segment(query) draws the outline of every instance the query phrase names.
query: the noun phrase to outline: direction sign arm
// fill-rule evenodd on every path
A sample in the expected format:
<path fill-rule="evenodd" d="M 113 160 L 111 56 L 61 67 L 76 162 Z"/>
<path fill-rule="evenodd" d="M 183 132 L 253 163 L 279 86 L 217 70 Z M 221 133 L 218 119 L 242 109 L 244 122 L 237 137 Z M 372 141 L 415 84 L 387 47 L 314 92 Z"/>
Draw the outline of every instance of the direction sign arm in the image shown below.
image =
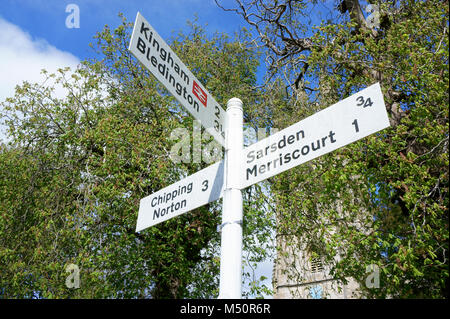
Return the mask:
<path fill-rule="evenodd" d="M 143 16 L 138 11 L 129 46 L 129 50 L 167 89 L 193 117 L 200 121 L 207 131 L 224 147 L 224 134 L 226 127 L 226 113 L 213 97 L 187 67 L 178 57 L 175 53 Z"/>

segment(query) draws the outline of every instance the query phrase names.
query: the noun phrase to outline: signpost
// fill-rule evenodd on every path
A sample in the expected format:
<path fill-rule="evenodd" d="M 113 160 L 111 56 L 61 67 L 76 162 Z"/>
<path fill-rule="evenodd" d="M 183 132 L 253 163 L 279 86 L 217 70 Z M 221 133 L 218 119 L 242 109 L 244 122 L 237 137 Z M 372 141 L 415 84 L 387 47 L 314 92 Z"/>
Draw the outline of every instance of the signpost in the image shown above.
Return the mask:
<path fill-rule="evenodd" d="M 244 149 L 243 144 L 243 118 L 242 101 L 236 98 L 228 100 L 226 114 L 214 99 L 160 37 L 147 21 L 138 12 L 129 48 L 135 56 L 178 100 L 194 117 L 200 121 L 215 139 L 225 147 L 225 159 L 183 179 L 141 200 L 136 228 L 137 232 L 216 200 L 223 197 L 222 224 L 218 227 L 221 231 L 220 298 L 241 298 L 242 264 L 242 189 L 344 146 L 390 126 L 380 86 L 377 83 L 315 114 Z"/>
<path fill-rule="evenodd" d="M 189 176 L 142 199 L 141 200 L 136 228 L 136 232 L 155 225 L 159 223 L 207 204 L 218 199 L 223 196 L 224 174 L 224 162 L 220 161 Z"/>
<path fill-rule="evenodd" d="M 167 88 L 167 89 L 187 110 L 192 116 L 201 122 L 207 131 L 223 146 L 225 146 L 225 137 L 226 115 L 223 109 L 203 86 L 200 82 L 177 56 L 168 45 L 138 11 L 128 50 Z"/>
<path fill-rule="evenodd" d="M 255 143 L 244 149 L 241 160 L 242 164 L 240 176 L 242 176 L 241 187 L 244 188 L 273 176 L 344 146 L 390 126 L 379 82 L 341 101 L 262 140 Z"/>

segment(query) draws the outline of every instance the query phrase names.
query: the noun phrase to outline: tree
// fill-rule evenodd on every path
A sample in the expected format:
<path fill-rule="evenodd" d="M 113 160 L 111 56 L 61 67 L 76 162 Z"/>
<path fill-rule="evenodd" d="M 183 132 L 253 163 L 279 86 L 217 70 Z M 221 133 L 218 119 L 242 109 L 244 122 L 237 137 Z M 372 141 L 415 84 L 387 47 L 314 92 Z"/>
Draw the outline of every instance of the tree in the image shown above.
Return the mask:
<path fill-rule="evenodd" d="M 9 129 L 10 143 L 0 148 L 0 296 L 14 298 L 72 298 L 149 297 L 154 298 L 209 297 L 217 296 L 219 264 L 217 254 L 219 236 L 215 228 L 220 222 L 218 211 L 221 203 L 213 203 L 138 233 L 134 232 L 140 199 L 202 168 L 205 164 L 176 164 L 168 161 L 169 149 L 176 142 L 170 139 L 171 131 L 179 126 L 192 128 L 192 120 L 186 113 L 139 62 L 131 56 L 127 48 L 133 26 L 124 19 L 114 31 L 107 27 L 96 35 L 96 48 L 99 58 L 83 62 L 77 70 L 60 69 L 56 75 L 45 72 L 46 80 L 40 84 L 25 83 L 16 88 L 16 93 L 2 105 L 2 119 Z M 172 48 L 223 106 L 232 91 L 251 99 L 257 64 L 257 56 L 224 35 L 218 34 L 208 39 L 201 27 L 191 22 L 191 33 L 178 35 L 172 42 Z M 80 289 L 71 289 L 65 286 L 69 264 L 78 265 L 80 272 Z M 55 87 L 62 87 L 67 94 L 61 98 L 55 96 Z"/>
<path fill-rule="evenodd" d="M 218 6 L 242 16 L 254 30 L 257 43 L 266 50 L 267 72 L 265 87 L 274 87 L 279 93 L 265 100 L 275 127 L 283 128 L 330 105 L 375 82 L 380 81 L 392 127 L 276 177 L 270 180 L 277 213 L 277 236 L 282 236 L 287 243 L 305 242 L 311 251 L 332 265 L 332 276 L 344 283 L 349 276 L 359 281 L 363 295 L 369 297 L 415 297 L 448 298 L 448 205 L 448 129 L 448 75 L 448 1 L 369 1 L 372 7 L 365 6 L 362 1 L 352 0 L 337 1 L 332 5 L 324 1 L 302 1 L 236 0 L 236 8 L 224 8 L 218 0 Z M 377 264 L 381 271 L 380 288 L 366 288 L 366 265 Z M 342 258 L 335 260 L 338 253 Z"/>

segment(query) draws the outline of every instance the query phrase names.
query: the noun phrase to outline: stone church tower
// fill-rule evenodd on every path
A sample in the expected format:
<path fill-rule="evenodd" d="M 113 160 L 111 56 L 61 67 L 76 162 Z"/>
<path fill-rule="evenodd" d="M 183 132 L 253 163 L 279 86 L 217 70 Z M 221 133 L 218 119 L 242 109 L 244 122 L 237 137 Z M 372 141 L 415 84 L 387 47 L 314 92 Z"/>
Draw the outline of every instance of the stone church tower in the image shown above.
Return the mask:
<path fill-rule="evenodd" d="M 311 252 L 308 247 L 306 239 L 302 240 L 294 235 L 276 235 L 277 256 L 274 264 L 272 280 L 274 292 L 274 298 L 298 299 L 347 299 L 362 298 L 359 283 L 353 278 L 346 278 L 347 284 L 340 283 L 330 275 L 331 264 L 327 264 L 321 256 Z M 347 224 L 351 226 L 355 231 L 368 234 L 371 230 L 371 223 L 365 222 L 372 219 L 362 208 L 358 213 L 347 213 L 352 215 L 352 220 L 350 223 L 347 215 Z M 344 254 L 345 249 L 345 242 L 343 246 L 339 248 L 333 262 L 338 262 Z M 344 211 L 341 205 L 337 201 L 336 208 L 343 220 Z M 338 221 L 331 229 L 328 235 L 332 235 L 341 225 Z M 354 200 L 354 204 L 358 204 L 358 200 L 355 195 Z M 348 188 L 347 192 L 352 192 Z M 327 236 L 326 233 L 322 236 Z"/>
<path fill-rule="evenodd" d="M 307 240 L 298 237 L 294 235 L 276 235 L 277 256 L 274 265 L 272 279 L 274 293 L 273 298 L 292 299 L 348 299 L 361 298 L 360 287 L 358 282 L 353 278 L 346 278 L 347 284 L 343 284 L 334 279 L 330 273 L 331 268 L 331 264 L 327 264 L 322 257 L 310 251 Z M 353 219 L 350 223 L 347 215 L 347 224 L 352 226 L 354 230 L 360 232 L 369 234 L 371 227 L 371 223 L 367 224 L 367 214 L 363 208 L 357 214 L 349 213 L 345 214 L 341 205 L 337 202 L 335 205 L 337 211 L 343 220 L 344 215 L 351 214 Z M 345 245 L 343 242 L 343 246 L 339 248 L 333 262 L 338 262 L 344 254 Z M 336 222 L 331 229 L 329 235 L 337 231 L 340 226 L 340 222 Z M 359 203 L 355 195 L 354 204 Z M 345 190 L 351 193 L 350 189 Z M 326 233 L 322 236 L 327 236 Z"/>
<path fill-rule="evenodd" d="M 347 278 L 348 282 L 346 285 L 339 284 L 329 273 L 330 269 L 319 256 L 315 256 L 309 253 L 304 245 L 287 245 L 286 242 L 278 238 L 277 243 L 281 249 L 281 253 L 279 253 L 274 264 L 273 276 L 272 277 L 274 293 L 273 297 L 277 299 L 348 299 L 359 298 L 358 290 L 359 286 L 357 282 L 351 278 Z"/>

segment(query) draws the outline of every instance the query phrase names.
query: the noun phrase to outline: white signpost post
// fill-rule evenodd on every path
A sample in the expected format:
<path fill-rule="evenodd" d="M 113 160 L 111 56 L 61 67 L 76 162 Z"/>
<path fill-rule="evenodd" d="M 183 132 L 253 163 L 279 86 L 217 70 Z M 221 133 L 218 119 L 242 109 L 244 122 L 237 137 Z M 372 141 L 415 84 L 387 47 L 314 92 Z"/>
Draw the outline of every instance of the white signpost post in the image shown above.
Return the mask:
<path fill-rule="evenodd" d="M 138 12 L 134 27 L 129 49 L 178 100 L 192 115 L 202 123 L 212 136 L 225 147 L 225 159 L 183 179 L 141 200 L 136 228 L 137 232 L 182 214 L 223 197 L 222 224 L 218 227 L 221 231 L 221 256 L 219 298 L 241 298 L 242 268 L 242 189 L 377 132 L 390 126 L 380 86 L 377 83 L 291 126 L 243 149 L 243 117 L 242 102 L 235 97 L 227 102 L 227 114 L 174 53 L 145 19 Z"/>

